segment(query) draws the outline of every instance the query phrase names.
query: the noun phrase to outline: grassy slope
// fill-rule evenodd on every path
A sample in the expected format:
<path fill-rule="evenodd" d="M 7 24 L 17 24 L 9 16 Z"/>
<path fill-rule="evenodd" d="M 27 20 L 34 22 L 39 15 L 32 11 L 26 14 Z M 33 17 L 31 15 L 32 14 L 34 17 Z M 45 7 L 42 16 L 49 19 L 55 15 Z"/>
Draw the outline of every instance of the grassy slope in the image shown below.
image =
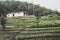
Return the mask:
<path fill-rule="evenodd" d="M 16 26 L 14 27 L 20 26 L 25 27 L 23 26 L 28 27 L 35 27 L 37 25 L 37 21 L 35 17 L 14 17 L 12 18 L 7 18 L 7 24 L 5 25 L 10 26 Z M 56 27 L 60 26 L 60 20 L 56 19 L 55 20 L 51 19 L 39 19 L 38 23 L 39 22 L 38 24 L 40 24 L 37 26 L 42 27 Z"/>
<path fill-rule="evenodd" d="M 40 37 L 53 36 L 60 36 L 60 27 L 51 27 L 53 28 L 50 27 L 48 28 L 27 28 L 19 34 L 18 34 L 17 38 L 27 38 L 36 37 Z"/>
<path fill-rule="evenodd" d="M 11 22 L 11 24 L 9 25 L 16 26 L 19 25 L 19 27 L 26 27 L 26 29 L 20 33 L 17 37 L 19 38 L 20 37 L 20 38 L 30 38 L 30 37 L 42 37 L 42 36 L 60 36 L 59 34 L 60 34 L 60 28 L 58 24 L 60 24 L 60 20 L 57 20 L 57 19 L 56 20 L 53 20 L 53 19 L 50 20 L 50 19 L 49 20 L 46 20 L 46 19 L 39 19 L 39 25 L 42 26 L 43 28 L 34 28 L 34 27 L 33 28 L 31 26 L 36 26 L 36 22 L 37 22 L 36 18 L 33 18 L 33 17 L 15 17 L 15 18 L 7 18 L 8 19 L 8 21 L 6 21 L 10 23 Z M 54 27 L 51 27 L 52 25 L 55 25 Z M 56 26 L 56 23 L 58 26 Z M 47 26 L 48 28 L 45 28 Z M 49 25 L 50 27 L 48 27 Z M 28 29 L 27 26 L 28 26 Z M 43 26 L 44 26 L 44 27 Z M 18 29 L 17 29 L 18 30 Z"/>
<path fill-rule="evenodd" d="M 25 30 L 21 32 L 20 34 L 18 34 L 18 36 L 17 36 L 18 39 L 20 37 L 20 38 L 30 38 L 30 37 L 42 37 L 42 36 L 60 36 L 60 28 L 59 25 L 58 26 L 52 27 L 51 26 L 49 27 L 47 25 L 55 25 L 55 24 L 60 24 L 60 20 L 57 20 L 57 19 L 56 20 L 45 20 L 45 19 L 39 19 L 39 24 L 40 26 L 45 26 L 45 27 L 42 28 L 32 28 L 31 26 L 33 25 L 33 26 L 36 25 L 37 20 L 34 18 L 33 17 L 13 17 L 13 18 L 6 18 L 7 19 L 7 26 L 9 26 L 9 27 L 7 27 L 7 29 L 14 29 L 14 30 L 20 30 L 21 27 L 26 27 Z M 47 26 L 47 28 L 45 28 Z M 20 25 L 18 26 L 18 25 Z M 46 26 L 45 25 L 46 25 Z"/>

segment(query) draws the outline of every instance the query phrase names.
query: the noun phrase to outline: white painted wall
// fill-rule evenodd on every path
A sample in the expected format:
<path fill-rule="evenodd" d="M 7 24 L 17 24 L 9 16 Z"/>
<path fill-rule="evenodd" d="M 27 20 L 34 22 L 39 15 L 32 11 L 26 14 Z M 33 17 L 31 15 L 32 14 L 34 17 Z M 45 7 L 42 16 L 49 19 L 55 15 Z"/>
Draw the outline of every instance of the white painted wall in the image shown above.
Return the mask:
<path fill-rule="evenodd" d="M 18 13 L 17 11 L 16 13 L 12 13 L 7 14 L 7 17 L 13 17 L 13 14 L 14 14 L 14 17 L 24 16 L 24 12 L 20 12 Z"/>
<path fill-rule="evenodd" d="M 7 17 L 13 17 L 12 13 L 8 14 L 7 13 Z"/>
<path fill-rule="evenodd" d="M 15 13 L 15 17 L 22 16 L 24 16 L 24 12 L 18 12 L 20 13 Z"/>

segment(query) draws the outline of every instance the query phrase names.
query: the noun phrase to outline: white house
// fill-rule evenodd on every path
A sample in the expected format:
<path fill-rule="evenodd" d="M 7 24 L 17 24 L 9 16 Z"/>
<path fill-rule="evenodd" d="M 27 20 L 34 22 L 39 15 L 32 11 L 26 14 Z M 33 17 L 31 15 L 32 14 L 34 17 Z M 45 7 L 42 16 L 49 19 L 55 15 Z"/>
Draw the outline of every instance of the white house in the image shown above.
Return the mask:
<path fill-rule="evenodd" d="M 32 15 L 25 11 L 26 12 L 12 12 L 8 14 L 7 13 L 7 17 L 14 17 L 25 16 L 31 17 L 35 17 L 36 16 Z"/>
<path fill-rule="evenodd" d="M 7 17 L 17 17 L 21 16 L 25 16 L 27 15 L 23 12 L 14 12 L 7 14 Z"/>

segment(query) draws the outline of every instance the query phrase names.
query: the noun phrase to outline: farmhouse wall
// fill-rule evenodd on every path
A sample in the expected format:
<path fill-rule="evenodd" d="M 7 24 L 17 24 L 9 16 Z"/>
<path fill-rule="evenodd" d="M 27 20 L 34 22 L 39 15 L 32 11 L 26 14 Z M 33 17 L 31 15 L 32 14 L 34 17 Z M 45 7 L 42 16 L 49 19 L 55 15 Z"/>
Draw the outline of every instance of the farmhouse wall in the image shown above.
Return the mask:
<path fill-rule="evenodd" d="M 14 13 L 11 13 L 7 14 L 7 17 L 17 17 L 21 16 L 25 16 L 27 15 L 23 13 L 25 12 L 18 12 Z"/>

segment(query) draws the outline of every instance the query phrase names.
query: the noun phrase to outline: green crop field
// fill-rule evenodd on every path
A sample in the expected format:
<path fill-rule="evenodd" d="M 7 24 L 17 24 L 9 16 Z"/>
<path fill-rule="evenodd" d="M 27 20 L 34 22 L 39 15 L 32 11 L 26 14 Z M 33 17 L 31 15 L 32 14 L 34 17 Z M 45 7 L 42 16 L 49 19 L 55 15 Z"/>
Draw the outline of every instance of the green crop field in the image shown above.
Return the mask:
<path fill-rule="evenodd" d="M 35 38 L 43 37 L 44 38 L 44 37 L 53 36 L 60 36 L 60 20 L 58 19 L 49 18 L 45 17 L 47 18 L 43 17 L 40 19 L 40 17 L 38 21 L 36 18 L 37 17 L 7 17 L 6 20 L 6 29 L 8 30 L 21 31 L 20 29 L 25 29 L 17 35 L 16 38 L 18 39 L 22 38 L 20 39 L 32 38 L 37 37 Z M 50 40 L 52 39 L 53 40 L 51 37 L 50 38 L 49 40 Z M 38 28 L 37 25 L 37 21 L 38 23 Z M 46 39 L 47 40 L 49 39 L 46 38 L 44 40 Z M 36 39 L 39 40 L 40 40 L 40 39 Z M 32 39 L 32 40 L 33 40 L 34 39 Z M 41 40 L 42 40 L 42 39 L 41 39 Z"/>
<path fill-rule="evenodd" d="M 37 27 L 37 21 L 38 23 L 38 27 L 59 27 L 60 25 L 60 20 L 58 19 L 49 19 L 45 18 L 47 19 L 43 19 L 41 18 L 40 20 L 40 17 L 38 21 L 35 17 L 11 17 L 13 18 L 9 17 L 11 18 L 6 18 L 7 22 L 6 21 L 6 26 L 13 26 L 11 27 L 15 26 L 13 27 L 19 27 L 17 26 L 22 27 L 20 26 L 25 27 Z M 44 17 L 43 16 L 43 18 L 44 18 Z"/>
<path fill-rule="evenodd" d="M 16 28 L 21 27 L 28 27 L 35 28 L 33 27 L 37 28 L 37 21 L 38 23 L 38 28 L 51 27 L 59 27 L 60 25 L 60 19 L 55 18 L 57 17 L 53 17 L 45 16 L 44 18 L 44 16 L 38 19 L 40 20 L 37 20 L 36 17 L 28 17 L 24 16 L 26 17 L 7 17 L 6 20 L 6 26 L 7 28 L 10 27 L 8 28 L 13 27 L 11 28 L 18 27 Z M 1 28 L 1 24 L 0 26 Z M 59 17 L 58 16 L 58 18 L 59 18 Z"/>

